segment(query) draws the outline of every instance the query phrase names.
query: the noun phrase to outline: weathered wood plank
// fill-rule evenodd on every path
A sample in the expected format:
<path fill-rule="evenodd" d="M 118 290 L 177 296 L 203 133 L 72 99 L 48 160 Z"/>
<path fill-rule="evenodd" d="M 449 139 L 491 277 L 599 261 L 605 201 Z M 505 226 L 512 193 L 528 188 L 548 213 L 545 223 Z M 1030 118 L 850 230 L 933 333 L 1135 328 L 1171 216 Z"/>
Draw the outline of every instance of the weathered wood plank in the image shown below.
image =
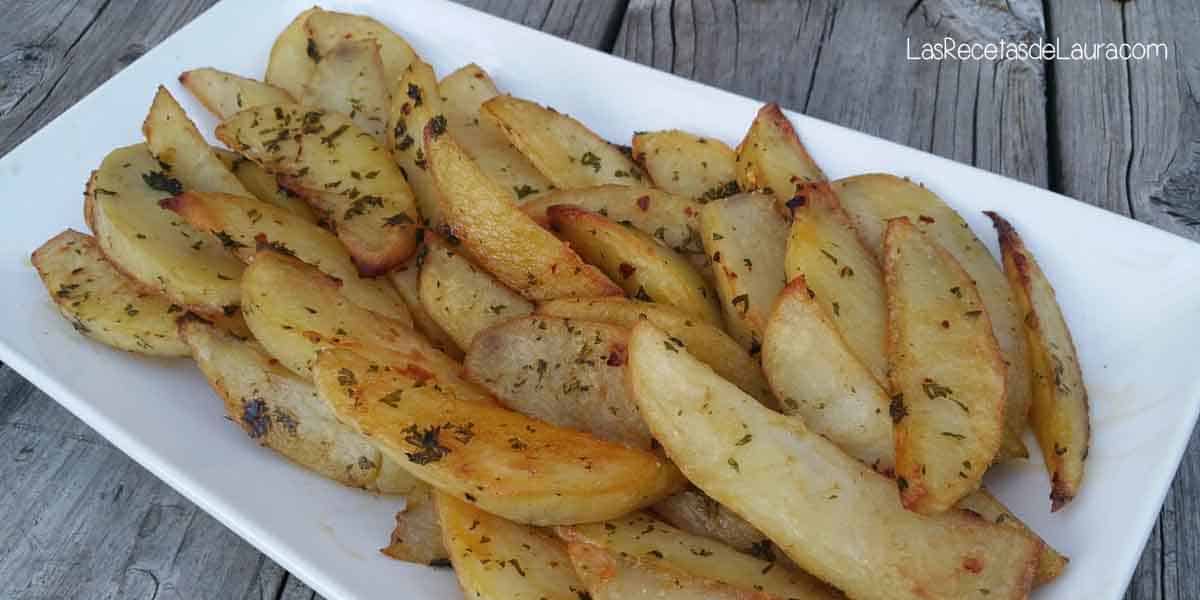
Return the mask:
<path fill-rule="evenodd" d="M 586 46 L 606 50 L 611 49 L 627 0 L 454 0 L 462 4 Z"/>

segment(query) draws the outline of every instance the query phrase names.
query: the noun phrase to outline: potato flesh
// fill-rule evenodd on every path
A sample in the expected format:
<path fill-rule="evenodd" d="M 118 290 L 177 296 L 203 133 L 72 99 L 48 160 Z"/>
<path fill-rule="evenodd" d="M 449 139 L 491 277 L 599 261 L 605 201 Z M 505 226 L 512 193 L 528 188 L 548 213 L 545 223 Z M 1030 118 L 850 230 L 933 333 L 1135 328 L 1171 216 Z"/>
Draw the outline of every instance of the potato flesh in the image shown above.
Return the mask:
<path fill-rule="evenodd" d="M 388 277 L 403 299 L 414 322 L 415 328 L 427 338 L 439 350 L 456 360 L 461 360 L 464 353 L 451 336 L 438 324 L 424 307 L 420 298 L 420 270 L 418 257 L 415 257 L 388 273 Z"/>
<path fill-rule="evenodd" d="M 179 104 L 163 86 L 159 86 L 148 115 L 144 121 L 142 129 L 146 139 L 148 149 L 172 176 L 179 180 L 185 190 L 208 191 L 247 196 L 252 195 L 218 158 Z"/>
<path fill-rule="evenodd" d="M 1007 427 L 1000 458 L 1020 458 L 1028 455 L 1021 437 L 1025 430 L 1032 396 L 1029 352 L 1013 291 L 995 259 L 957 212 L 924 186 L 907 179 L 885 174 L 865 174 L 834 181 L 832 185 L 842 205 L 867 249 L 881 257 L 883 233 L 887 219 L 904 216 L 954 256 L 975 282 L 992 323 L 995 336 L 1007 365 L 1005 417 Z"/>
<path fill-rule="evenodd" d="M 956 511 L 926 517 L 902 508 L 893 482 L 840 451 L 833 443 L 805 428 L 798 420 L 771 412 L 715 374 L 647 323 L 633 329 L 630 347 L 630 385 L 642 413 L 655 437 L 683 472 L 707 494 L 733 510 L 766 534 L 803 568 L 856 598 L 1022 598 L 1028 593 L 1039 548 L 1037 541 L 1021 533 Z"/>
<path fill-rule="evenodd" d="M 395 82 L 416 58 L 416 54 L 406 40 L 378 21 L 366 16 L 341 12 L 317 10 L 304 19 L 304 27 L 307 37 L 313 41 L 312 51 L 323 60 L 332 52 L 337 45 L 347 41 L 355 42 L 370 40 L 377 43 L 384 70 L 385 82 Z"/>
<path fill-rule="evenodd" d="M 645 301 L 670 305 L 694 317 L 719 325 L 722 321 L 716 302 L 716 293 L 683 256 L 656 242 L 650 235 L 615 222 L 583 208 L 567 205 L 549 207 L 547 214 L 554 229 L 587 262 L 597 266 L 613 281 L 622 287 L 629 296 Z"/>
<path fill-rule="evenodd" d="M 288 211 L 314 225 L 319 224 L 320 219 L 310 206 L 297 196 L 289 192 L 279 184 L 275 176 L 256 163 L 234 152 L 221 148 L 214 148 L 214 152 L 221 161 L 238 179 L 255 198 Z"/>
<path fill-rule="evenodd" d="M 1090 443 L 1090 429 L 1088 395 L 1073 340 L 1052 285 L 1012 225 L 995 213 L 988 213 L 999 233 L 1005 271 L 1022 312 L 1026 315 L 1023 321 L 1029 345 L 1033 372 L 1033 399 L 1030 424 L 1038 440 L 1051 480 L 1051 501 L 1053 512 L 1059 510 L 1074 498 L 1081 486 Z"/>
<path fill-rule="evenodd" d="M 422 483 L 417 490 L 406 495 L 405 509 L 395 514 L 395 526 L 391 534 L 388 546 L 379 551 L 385 555 L 402 561 L 433 566 L 448 566 L 450 556 L 443 540 L 443 532 L 433 495 L 432 489 Z"/>
<path fill-rule="evenodd" d="M 277 37 L 271 49 L 264 79 L 266 83 L 281 88 L 290 94 L 293 99 L 303 96 L 304 88 L 316 67 L 314 56 L 310 54 L 308 33 L 305 28 L 307 20 L 312 14 L 323 11 L 316 6 L 300 13 Z"/>
<path fill-rule="evenodd" d="M 296 101 L 285 89 L 256 80 L 208 67 L 184 71 L 179 78 L 180 82 L 205 108 L 219 119 L 227 119 L 243 109 L 266 104 L 288 103 Z"/>
<path fill-rule="evenodd" d="M 1035 576 L 1035 586 L 1043 585 L 1057 578 L 1065 569 L 1070 560 L 1050 546 L 997 499 L 985 489 L 981 489 L 965 497 L 958 503 L 957 508 L 977 514 L 984 520 L 1013 528 L 1039 540 L 1043 546 L 1039 556 Z"/>
<path fill-rule="evenodd" d="M 509 192 L 487 177 L 452 138 L 426 131 L 426 145 L 431 171 L 438 189 L 442 212 L 450 233 L 461 241 L 461 247 L 474 263 L 486 269 L 502 283 L 530 300 L 541 301 L 564 297 L 587 297 L 621 295 L 623 291 L 595 267 L 587 264 L 563 242 L 541 227 L 512 203 Z"/>
<path fill-rule="evenodd" d="M 388 114 L 387 134 L 386 138 L 393 157 L 405 175 L 415 195 L 421 215 L 427 225 L 435 229 L 442 224 L 441 210 L 436 187 L 429 169 L 423 132 L 425 127 L 435 118 L 440 118 L 442 127 L 450 127 L 443 114 L 442 99 L 435 74 L 431 66 L 417 59 L 404 73 L 394 88 Z"/>
<path fill-rule="evenodd" d="M 949 253 L 925 236 L 905 218 L 890 220 L 885 237 L 884 267 L 888 301 L 888 348 L 896 454 L 896 475 L 903 502 L 908 508 L 926 514 L 949 510 L 965 495 L 976 490 L 998 451 L 1004 430 L 1004 366 L 985 307 L 970 277 Z"/>
<path fill-rule="evenodd" d="M 347 115 L 360 128 L 382 142 L 387 128 L 387 113 L 390 103 L 390 82 L 386 80 L 378 43 L 371 39 L 358 40 L 346 40 L 335 45 L 323 56 L 306 85 L 300 103 L 309 106 L 315 106 Z"/>
<path fill-rule="evenodd" d="M 508 96 L 497 96 L 482 104 L 481 114 L 495 123 L 513 145 L 557 188 L 567 189 L 606 184 L 629 185 L 641 182 L 642 176 L 640 169 L 628 156 L 575 119 L 530 101 Z"/>
<path fill-rule="evenodd" d="M 655 186 L 667 192 L 707 202 L 736 194 L 740 189 L 737 180 L 736 153 L 727 145 L 721 141 L 678 130 L 641 132 L 634 135 L 632 143 L 633 155 Z"/>
<path fill-rule="evenodd" d="M 737 176 L 741 189 L 745 191 L 758 190 L 775 197 L 781 205 L 792 199 L 797 191 L 797 187 L 809 182 L 825 181 L 825 176 L 809 155 L 790 122 L 778 105 L 772 103 L 761 108 L 745 137 L 737 148 Z"/>
<path fill-rule="evenodd" d="M 766 593 L 742 589 L 704 577 L 688 576 L 654 563 L 649 559 L 624 555 L 607 550 L 601 546 L 584 542 L 573 542 L 568 545 L 568 552 L 577 574 L 586 586 L 589 593 L 587 597 L 596 600 L 634 600 L 638 599 L 673 600 L 690 600 L 696 598 L 715 600 L 772 600 L 778 597 Z"/>

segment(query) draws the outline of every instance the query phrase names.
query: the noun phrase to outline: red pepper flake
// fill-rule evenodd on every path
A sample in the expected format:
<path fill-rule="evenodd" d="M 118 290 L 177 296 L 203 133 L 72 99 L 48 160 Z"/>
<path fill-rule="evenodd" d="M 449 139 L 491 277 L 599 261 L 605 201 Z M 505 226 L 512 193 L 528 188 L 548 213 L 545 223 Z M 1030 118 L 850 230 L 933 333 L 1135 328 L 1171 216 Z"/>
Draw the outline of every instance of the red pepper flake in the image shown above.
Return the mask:
<path fill-rule="evenodd" d="M 626 361 L 627 354 L 627 350 L 625 346 L 621 344 L 614 344 L 611 348 L 606 364 L 609 366 L 616 367 L 624 365 Z"/>
<path fill-rule="evenodd" d="M 969 557 L 963 560 L 962 565 L 964 569 L 972 573 L 977 574 L 983 570 L 984 564 L 982 560 L 974 557 Z"/>
<path fill-rule="evenodd" d="M 918 218 L 919 221 L 923 223 L 931 224 L 936 222 L 934 218 L 926 215 L 920 215 Z"/>
<path fill-rule="evenodd" d="M 650 198 L 648 195 L 644 195 L 636 199 L 638 207 L 643 211 L 647 211 L 650 205 Z"/>
<path fill-rule="evenodd" d="M 623 279 L 627 279 L 631 277 L 636 271 L 636 267 L 628 263 L 622 262 L 619 266 L 619 271 Z"/>

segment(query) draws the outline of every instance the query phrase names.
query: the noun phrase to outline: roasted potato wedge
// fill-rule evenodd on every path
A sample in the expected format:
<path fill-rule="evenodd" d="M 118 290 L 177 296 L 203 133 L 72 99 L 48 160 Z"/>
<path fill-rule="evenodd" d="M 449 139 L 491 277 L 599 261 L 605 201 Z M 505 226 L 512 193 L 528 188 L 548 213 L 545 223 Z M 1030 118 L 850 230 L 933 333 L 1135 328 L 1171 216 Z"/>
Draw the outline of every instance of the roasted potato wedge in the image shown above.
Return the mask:
<path fill-rule="evenodd" d="M 66 320 L 81 334 L 118 349 L 149 355 L 174 357 L 190 355 L 190 351 L 179 337 L 175 321 L 182 313 L 182 308 L 162 295 L 149 291 L 119 271 L 106 259 L 92 236 L 68 229 L 47 241 L 32 254 L 32 261 L 50 297 Z"/>
<path fill-rule="evenodd" d="M 179 332 L 208 381 L 224 402 L 228 417 L 258 443 L 317 473 L 346 485 L 391 494 L 404 494 L 419 486 L 420 482 L 403 470 L 389 469 L 385 472 L 381 467 L 384 459 L 377 448 L 367 439 L 349 427 L 338 422 L 331 409 L 319 400 L 313 384 L 297 377 L 280 366 L 254 342 L 233 336 L 203 320 L 191 318 L 180 323 Z"/>
<path fill-rule="evenodd" d="M 504 188 L 511 189 L 519 202 L 528 196 L 550 190 L 553 186 L 507 139 L 493 121 L 481 118 L 481 105 L 500 94 L 491 78 L 481 67 L 472 63 L 452 72 L 441 80 L 438 85 L 442 98 L 443 111 L 453 136 L 486 174 Z"/>
<path fill-rule="evenodd" d="M 187 192 L 161 202 L 163 207 L 174 212 L 198 230 L 212 234 L 225 246 L 245 261 L 251 260 L 259 247 L 265 247 L 297 258 L 316 267 L 322 272 L 339 280 L 341 293 L 353 303 L 385 316 L 405 321 L 412 320 L 403 301 L 390 283 L 383 279 L 360 278 L 345 248 L 333 234 L 285 210 L 252 198 L 214 193 Z"/>
<path fill-rule="evenodd" d="M 390 87 L 392 82 L 386 78 L 378 44 L 374 39 L 358 39 L 339 42 L 322 55 L 304 89 L 304 93 L 299 100 L 301 104 L 339 112 L 350 117 L 359 128 L 383 142 L 387 127 L 387 114 L 391 101 Z"/>
<path fill-rule="evenodd" d="M 423 247 L 419 254 L 390 272 L 388 277 L 403 299 L 413 320 L 415 329 L 427 337 L 434 347 L 456 360 L 461 360 L 465 353 L 454 340 L 425 309 L 420 298 L 420 262 L 421 254 L 427 251 L 427 247 Z"/>
<path fill-rule="evenodd" d="M 666 130 L 651 132 L 638 132 L 633 137 L 632 144 L 633 156 L 653 185 L 667 192 L 707 202 L 736 194 L 740 189 L 737 179 L 736 152 L 720 140 L 705 137 L 678 130 Z"/>
<path fill-rule="evenodd" d="M 440 492 L 436 500 L 437 513 L 441 521 L 446 545 L 464 596 L 468 598 L 527 600 L 579 600 L 585 592 L 572 567 L 564 544 L 547 531 L 527 525 L 519 524 L 488 513 L 471 503 Z"/>
<path fill-rule="evenodd" d="M 606 298 L 556 300 L 540 304 L 536 313 L 548 316 L 605 323 L 631 328 L 643 320 L 650 322 L 673 338 L 680 340 L 690 352 L 724 377 L 769 407 L 776 408 L 777 403 L 758 363 L 747 351 L 722 330 L 669 306 L 614 297 Z"/>
<path fill-rule="evenodd" d="M 883 233 L 887 219 L 904 216 L 954 256 L 975 282 L 990 318 L 1003 357 L 1007 364 L 1005 417 L 1007 430 L 1000 454 L 1001 458 L 1019 458 L 1027 455 L 1022 436 L 1026 428 L 1029 408 L 1032 399 L 1030 359 L 1020 315 L 1010 287 L 995 259 L 958 213 L 928 189 L 907 179 L 887 174 L 866 174 L 833 181 L 833 189 L 867 249 L 881 257 Z"/>
<path fill-rule="evenodd" d="M 323 351 L 315 366 L 315 381 L 321 398 L 333 405 L 339 419 L 376 441 L 384 451 L 438 491 L 472 502 L 485 511 L 521 523 L 537 525 L 573 524 L 613 518 L 653 503 L 683 487 L 683 478 L 673 466 L 651 453 L 600 440 L 582 432 L 560 428 L 499 407 L 469 401 L 453 396 L 438 385 L 419 385 L 425 373 L 411 373 L 412 369 L 393 368 L 388 375 L 400 379 L 410 374 L 413 381 L 393 387 L 360 384 L 371 374 L 365 369 L 356 370 L 341 363 L 328 365 Z"/>
<path fill-rule="evenodd" d="M 696 598 L 715 600 L 782 600 L 776 596 L 762 592 L 742 589 L 705 577 L 681 573 L 657 563 L 654 558 L 624 555 L 597 545 L 585 542 L 568 543 L 568 552 L 577 574 L 587 587 L 588 597 L 597 600 L 633 600 L 637 599 L 676 600 L 690 600 Z"/>
<path fill-rule="evenodd" d="M 986 309 L 972 279 L 951 255 L 923 234 L 905 217 L 890 220 L 884 238 L 884 275 L 887 291 L 889 376 L 893 395 L 891 409 L 894 425 L 897 483 L 905 506 L 925 515 L 949 510 L 963 497 L 977 488 L 999 449 L 1004 430 L 1005 369 Z"/>
<path fill-rule="evenodd" d="M 697 489 L 691 488 L 668 497 L 651 507 L 652 512 L 671 525 L 691 534 L 718 541 L 734 549 L 770 563 L 775 563 L 784 568 L 800 571 L 798 566 L 785 554 L 776 550 L 774 543 L 765 535 L 729 509 Z"/>
<path fill-rule="evenodd" d="M 229 146 L 272 172 L 289 178 L 289 188 L 329 215 L 339 237 L 348 249 L 362 275 L 369 276 L 382 274 L 401 263 L 415 252 L 418 227 L 418 217 L 411 190 L 385 148 L 343 115 L 290 104 L 276 104 L 246 109 L 217 127 L 217 137 Z"/>
<path fill-rule="evenodd" d="M 320 218 L 306 202 L 280 185 L 275 175 L 269 172 L 260 165 L 229 150 L 213 148 L 219 159 L 239 180 L 254 197 L 288 211 L 313 224 L 320 224 Z"/>
<path fill-rule="evenodd" d="M 792 214 L 792 222 L 788 237 L 785 264 L 788 279 L 803 276 L 809 289 L 841 332 L 846 343 L 854 354 L 880 382 L 886 382 L 888 363 L 884 345 L 886 337 L 886 300 L 882 274 L 874 254 L 867 250 L 860 241 L 852 224 L 826 182 L 795 185 L 795 197 L 787 204 Z"/>
<path fill-rule="evenodd" d="M 235 312 L 240 299 L 239 279 L 243 269 L 242 263 L 224 249 L 219 241 L 192 228 L 175 215 L 159 206 L 160 201 L 182 191 L 183 186 L 161 167 L 143 143 L 116 149 L 107 155 L 89 183 L 86 196 L 85 215 L 104 254 L 118 269 L 148 289 L 157 290 L 185 308 L 207 315 L 220 315 Z"/>
<path fill-rule="evenodd" d="M 433 229 L 442 225 L 441 210 L 437 190 L 429 170 L 427 151 L 422 133 L 426 124 L 434 122 L 443 130 L 448 129 L 448 122 L 443 113 L 442 100 L 435 74 L 431 66 L 417 58 L 405 71 L 395 86 L 388 111 L 387 140 L 392 156 L 403 172 L 412 188 L 425 224 Z"/>
<path fill-rule="evenodd" d="M 700 215 L 701 239 L 711 260 L 727 328 L 731 335 L 754 354 L 758 353 L 771 306 L 786 283 L 783 258 L 787 240 L 787 223 L 774 208 L 774 201 L 766 196 L 755 194 L 741 194 L 706 204 Z"/>
<path fill-rule="evenodd" d="M 742 190 L 748 191 L 757 190 L 774 197 L 782 204 L 791 200 L 796 194 L 798 186 L 810 182 L 825 181 L 825 175 L 812 159 L 796 133 L 791 123 L 777 104 L 771 103 L 761 108 L 746 135 L 737 148 L 736 168 L 738 182 Z"/>
<path fill-rule="evenodd" d="M 569 543 L 583 543 L 593 545 L 622 556 L 641 557 L 666 569 L 693 577 L 710 579 L 745 590 L 757 590 L 778 598 L 829 599 L 838 598 L 825 585 L 810 576 L 775 568 L 773 562 L 745 554 L 712 539 L 687 533 L 641 511 L 609 521 L 556 528 L 558 535 Z"/>
<path fill-rule="evenodd" d="M 497 96 L 483 103 L 481 112 L 485 119 L 492 119 L 512 144 L 556 187 L 565 189 L 607 184 L 629 185 L 642 181 L 642 171 L 623 151 L 600 137 L 574 118 L 527 100 L 506 96 Z"/>
<path fill-rule="evenodd" d="M 486 388 L 511 409 L 558 426 L 588 432 L 599 438 L 646 450 L 652 447 L 649 433 L 639 416 L 625 386 L 625 369 L 628 329 L 607 324 L 539 316 L 531 316 L 506 322 L 480 333 L 468 352 L 464 364 L 468 378 Z"/>
<path fill-rule="evenodd" d="M 265 83 L 281 88 L 286 91 L 295 99 L 303 95 L 305 85 L 311 76 L 320 57 L 315 42 L 310 42 L 305 26 L 310 15 L 323 11 L 318 7 L 314 7 L 300 13 L 277 37 L 270 52 L 265 77 Z"/>
<path fill-rule="evenodd" d="M 549 207 L 547 214 L 553 229 L 587 262 L 597 266 L 631 296 L 640 300 L 670 305 L 688 314 L 713 324 L 720 324 L 722 320 L 716 301 L 716 293 L 684 257 L 654 240 L 650 235 L 633 228 L 622 225 L 599 214 L 576 206 L 557 205 Z"/>
<path fill-rule="evenodd" d="M 205 108 L 219 119 L 228 119 L 241 110 L 260 105 L 296 102 L 294 98 L 284 89 L 264 82 L 212 68 L 200 68 L 183 72 L 179 77 L 180 82 Z"/>
<path fill-rule="evenodd" d="M 303 21 L 307 36 L 312 42 L 311 46 L 306 47 L 306 53 L 318 61 L 323 61 L 337 45 L 347 41 L 356 41 L 373 40 L 378 44 L 386 82 L 393 82 L 400 78 L 405 69 L 415 60 L 416 54 L 406 40 L 378 21 L 370 17 L 342 12 L 317 10 L 310 15 Z"/>
<path fill-rule="evenodd" d="M 433 566 L 450 566 L 449 555 L 443 540 L 443 532 L 435 503 L 433 490 L 421 482 L 418 489 L 405 495 L 405 509 L 395 514 L 395 525 L 391 534 L 388 546 L 379 550 L 385 555 L 398 560 Z"/>
<path fill-rule="evenodd" d="M 770 411 L 721 378 L 647 322 L 634 327 L 630 342 L 630 387 L 642 415 L 668 455 L 698 487 L 764 532 L 804 569 L 856 598 L 1024 598 L 1031 584 L 1040 544 L 1021 532 L 955 510 L 927 517 L 904 509 L 898 499 L 894 482 L 845 454 L 831 442 L 804 427 L 799 420 Z"/>
<path fill-rule="evenodd" d="M 457 248 L 436 235 L 428 235 L 424 238 L 429 249 L 422 259 L 419 283 L 420 300 L 425 310 L 441 329 L 447 332 L 459 348 L 468 348 L 479 333 L 498 323 L 532 313 L 535 308 L 532 303 L 497 281 L 489 274 L 471 263 Z"/>
<path fill-rule="evenodd" d="M 1057 302 L 1053 287 L 1035 259 L 1014 228 L 998 214 L 989 212 L 999 234 L 1005 272 L 1011 284 L 1020 309 L 1025 316 L 1023 322 L 1028 341 L 1033 369 L 1033 401 L 1030 416 L 1030 424 L 1038 440 L 1052 482 L 1051 497 L 1053 511 L 1059 510 L 1076 496 L 1081 485 L 1090 444 L 1090 429 L 1088 396 L 1079 361 L 1068 325 Z"/>
<path fill-rule="evenodd" d="M 1035 577 L 1035 585 L 1042 585 L 1055 579 L 1066 569 L 1069 559 L 1051 547 L 998 500 L 983 488 L 968 495 L 959 502 L 958 508 L 975 514 L 987 521 L 1013 528 L 1042 542 L 1042 549 L 1039 554 Z"/>
<path fill-rule="evenodd" d="M 793 280 L 781 293 L 771 313 L 765 329 L 762 354 L 762 367 L 784 413 L 800 416 L 809 428 L 833 442 L 850 455 L 884 473 L 891 472 L 896 461 L 892 422 L 889 416 L 890 398 L 877 379 L 853 353 L 825 308 L 810 292 L 802 275 Z"/>
<path fill-rule="evenodd" d="M 426 126 L 425 141 L 430 170 L 436 184 L 443 214 L 450 233 L 461 241 L 462 248 L 474 262 L 493 274 L 500 282 L 531 300 L 538 301 L 566 297 L 587 297 L 621 295 L 623 291 L 596 268 L 586 263 L 566 244 L 541 227 L 512 203 L 509 192 L 487 177 L 454 140 L 435 127 Z"/>
<path fill-rule="evenodd" d="M 149 150 L 161 164 L 163 169 L 180 182 L 185 190 L 218 192 L 246 196 L 252 195 L 220 160 L 178 103 L 163 86 L 159 86 L 148 115 L 144 121 L 142 129 Z"/>

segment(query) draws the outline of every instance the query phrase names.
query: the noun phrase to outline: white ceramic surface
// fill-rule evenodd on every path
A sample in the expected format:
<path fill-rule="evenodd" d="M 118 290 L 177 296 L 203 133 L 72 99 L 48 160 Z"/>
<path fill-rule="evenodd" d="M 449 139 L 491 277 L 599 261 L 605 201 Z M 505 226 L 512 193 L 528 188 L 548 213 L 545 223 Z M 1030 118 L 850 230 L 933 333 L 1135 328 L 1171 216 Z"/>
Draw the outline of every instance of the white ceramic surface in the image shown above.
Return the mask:
<path fill-rule="evenodd" d="M 175 81 L 180 71 L 205 65 L 261 77 L 273 36 L 313 0 L 225 0 L 162 43 L 0 161 L 0 304 L 0 358 L 161 478 L 329 598 L 458 598 L 452 573 L 395 562 L 380 555 L 399 502 L 349 490 L 320 479 L 255 446 L 222 416 L 222 406 L 189 361 L 151 360 L 115 351 L 79 336 L 57 314 L 30 265 L 29 253 L 43 241 L 68 226 L 83 230 L 81 194 L 86 178 L 110 148 L 140 141 L 140 125 L 158 83 L 167 85 L 207 133 L 216 124 Z M 1010 218 L 1053 280 L 1073 331 L 1091 394 L 1094 440 L 1082 495 L 1058 515 L 1049 515 L 1046 478 L 1038 462 L 1004 469 L 989 480 L 998 494 L 1017 514 L 1073 559 L 1063 578 L 1035 594 L 1037 599 L 1118 599 L 1127 585 L 1200 411 L 1200 379 L 1193 364 L 1200 353 L 1200 245 L 1043 190 L 819 121 L 792 115 L 813 156 L 832 178 L 881 169 L 921 180 L 955 206 L 995 251 L 994 235 L 979 211 L 993 208 Z M 503 89 L 567 111 L 612 140 L 627 141 L 634 130 L 682 128 L 736 143 L 753 117 L 757 102 L 651 70 L 453 4 L 412 0 L 403 2 L 324 1 L 325 8 L 369 13 L 400 32 L 442 74 L 473 60 L 489 70 Z"/>

